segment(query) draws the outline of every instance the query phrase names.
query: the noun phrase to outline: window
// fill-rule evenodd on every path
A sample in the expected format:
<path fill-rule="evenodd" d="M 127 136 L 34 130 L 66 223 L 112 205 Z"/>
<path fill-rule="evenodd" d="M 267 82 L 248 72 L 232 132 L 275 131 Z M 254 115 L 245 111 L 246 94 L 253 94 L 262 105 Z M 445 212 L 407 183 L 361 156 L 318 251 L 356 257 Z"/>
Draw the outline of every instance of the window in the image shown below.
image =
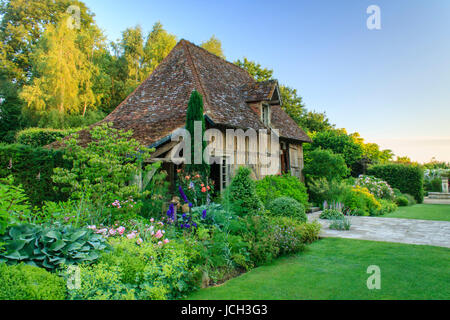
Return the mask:
<path fill-rule="evenodd" d="M 228 162 L 229 162 L 229 159 L 225 157 L 222 160 L 220 171 L 220 175 L 221 179 L 220 184 L 221 191 L 225 189 L 229 184 L 230 171 L 231 167 Z"/>
<path fill-rule="evenodd" d="M 262 110 L 261 114 L 263 123 L 268 126 L 269 124 L 270 126 L 270 110 L 269 105 L 265 104 L 262 105 Z"/>

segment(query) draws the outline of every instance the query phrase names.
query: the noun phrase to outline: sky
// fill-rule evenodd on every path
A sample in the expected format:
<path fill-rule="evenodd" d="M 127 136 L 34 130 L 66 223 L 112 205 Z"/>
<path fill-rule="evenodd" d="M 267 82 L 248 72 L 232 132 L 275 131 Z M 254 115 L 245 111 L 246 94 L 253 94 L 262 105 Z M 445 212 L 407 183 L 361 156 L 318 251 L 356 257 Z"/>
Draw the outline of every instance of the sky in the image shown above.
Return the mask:
<path fill-rule="evenodd" d="M 148 33 L 156 21 L 160 20 L 166 30 L 178 37 L 198 44 L 209 39 L 214 34 L 221 42 L 227 60 L 233 61 L 244 56 L 274 70 L 274 77 L 282 84 L 295 88 L 302 97 L 308 109 L 327 113 L 331 121 L 339 128 L 346 128 L 348 132 L 359 132 L 366 141 L 378 143 L 381 147 L 393 150 L 396 155 L 407 156 L 416 161 L 425 162 L 434 157 L 441 161 L 450 162 L 450 0 L 346 0 L 342 1 L 308 0 L 275 1 L 257 0 L 208 0 L 173 1 L 169 0 L 83 0 L 96 15 L 95 19 L 109 40 L 117 40 L 126 28 L 139 25 Z M 366 22 L 370 15 L 366 12 L 369 5 L 377 5 L 380 9 L 381 30 L 369 30 Z"/>

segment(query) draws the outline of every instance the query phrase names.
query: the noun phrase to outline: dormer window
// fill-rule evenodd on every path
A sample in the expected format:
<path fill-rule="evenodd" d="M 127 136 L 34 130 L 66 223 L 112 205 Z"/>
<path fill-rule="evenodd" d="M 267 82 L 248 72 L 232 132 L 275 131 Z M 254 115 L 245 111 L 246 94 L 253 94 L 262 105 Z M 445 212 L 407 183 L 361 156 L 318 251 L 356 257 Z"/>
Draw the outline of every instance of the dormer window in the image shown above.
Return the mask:
<path fill-rule="evenodd" d="M 270 108 L 269 104 L 263 103 L 262 106 L 261 114 L 262 122 L 267 126 L 271 125 L 270 124 Z"/>

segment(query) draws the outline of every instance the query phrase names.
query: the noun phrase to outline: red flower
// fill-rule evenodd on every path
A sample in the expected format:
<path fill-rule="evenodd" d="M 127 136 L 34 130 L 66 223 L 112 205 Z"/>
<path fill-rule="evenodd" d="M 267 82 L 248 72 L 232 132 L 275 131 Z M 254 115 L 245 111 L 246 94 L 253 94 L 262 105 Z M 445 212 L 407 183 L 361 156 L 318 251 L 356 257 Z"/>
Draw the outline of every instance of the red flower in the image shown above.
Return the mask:
<path fill-rule="evenodd" d="M 203 193 L 207 191 L 205 187 L 204 186 L 201 190 L 202 193 L 203 191 Z"/>

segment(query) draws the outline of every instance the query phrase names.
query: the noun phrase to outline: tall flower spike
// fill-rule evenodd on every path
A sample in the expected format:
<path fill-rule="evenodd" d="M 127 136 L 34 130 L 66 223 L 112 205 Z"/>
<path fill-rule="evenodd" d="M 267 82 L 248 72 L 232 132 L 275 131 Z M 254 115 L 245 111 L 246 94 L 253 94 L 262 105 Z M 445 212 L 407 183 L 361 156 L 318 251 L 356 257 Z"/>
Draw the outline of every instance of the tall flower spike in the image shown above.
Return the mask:
<path fill-rule="evenodd" d="M 181 186 L 179 186 L 179 191 L 180 195 L 186 204 L 187 202 L 188 204 L 188 200 Z"/>

